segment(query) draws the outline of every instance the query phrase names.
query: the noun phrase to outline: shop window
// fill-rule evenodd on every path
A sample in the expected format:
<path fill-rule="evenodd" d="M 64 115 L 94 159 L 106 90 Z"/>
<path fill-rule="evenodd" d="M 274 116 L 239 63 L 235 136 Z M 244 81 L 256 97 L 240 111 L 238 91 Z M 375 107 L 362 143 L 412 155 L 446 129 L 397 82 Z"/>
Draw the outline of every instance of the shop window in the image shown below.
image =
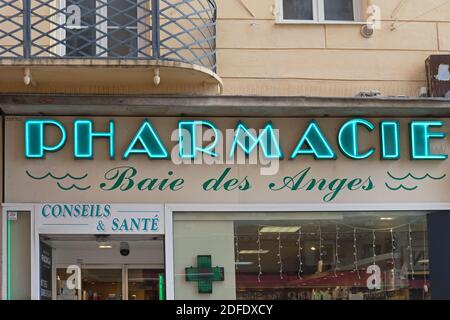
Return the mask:
<path fill-rule="evenodd" d="M 329 22 L 336 23 L 355 22 L 362 21 L 363 15 L 363 0 L 279 0 L 279 9 L 278 21 L 281 22 L 316 23 L 324 23 Z"/>
<path fill-rule="evenodd" d="M 424 217 L 400 217 L 387 221 L 378 216 L 367 216 L 364 223 L 345 215 L 343 220 L 291 221 L 283 221 L 235 222 L 236 260 L 236 281 L 237 299 L 347 300 L 352 299 L 420 299 L 429 297 L 429 281 L 426 238 L 426 223 Z M 373 273 L 378 274 L 380 279 L 370 280 Z"/>
<path fill-rule="evenodd" d="M 429 299 L 431 294 L 428 253 L 426 213 L 350 213 L 317 212 L 313 213 L 273 213 L 269 213 L 175 214 L 174 222 L 175 299 L 193 299 L 284 300 L 404 300 Z M 185 268 L 194 266 L 199 255 L 211 256 L 212 266 L 222 268 L 225 276 L 223 281 L 212 282 L 212 289 L 209 295 L 198 293 L 196 284 L 186 280 Z"/>

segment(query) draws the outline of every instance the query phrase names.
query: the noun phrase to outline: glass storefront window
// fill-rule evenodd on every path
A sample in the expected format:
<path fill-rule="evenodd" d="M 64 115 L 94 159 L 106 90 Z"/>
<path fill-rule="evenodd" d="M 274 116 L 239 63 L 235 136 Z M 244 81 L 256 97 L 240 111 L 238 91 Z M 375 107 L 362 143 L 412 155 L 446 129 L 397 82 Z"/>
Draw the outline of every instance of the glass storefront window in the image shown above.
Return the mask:
<path fill-rule="evenodd" d="M 429 271 L 426 214 L 405 212 L 397 213 L 388 212 L 376 213 L 366 212 L 350 213 L 262 213 L 222 214 L 212 215 L 192 214 L 179 214 L 174 218 L 175 256 L 176 277 L 175 298 L 189 298 L 184 295 L 189 292 L 196 298 L 195 285 L 182 280 L 181 260 L 192 261 L 199 253 L 211 255 L 214 265 L 225 266 L 225 282 L 213 284 L 213 293 L 209 298 L 248 300 L 260 299 L 279 300 L 340 300 L 429 299 L 431 294 Z M 200 248 L 193 251 L 188 245 L 196 242 Z M 183 250 L 182 256 L 176 255 Z M 201 242 L 210 244 L 202 246 Z"/>
<path fill-rule="evenodd" d="M 426 253 L 426 223 L 424 217 L 408 216 L 386 217 L 381 216 L 347 217 L 343 220 L 291 221 L 235 221 L 236 260 L 236 281 L 237 299 L 304 299 L 311 300 L 342 299 L 416 299 L 427 298 L 429 293 L 424 288 L 429 287 L 428 268 Z M 379 281 L 369 279 L 373 273 L 379 273 Z"/>

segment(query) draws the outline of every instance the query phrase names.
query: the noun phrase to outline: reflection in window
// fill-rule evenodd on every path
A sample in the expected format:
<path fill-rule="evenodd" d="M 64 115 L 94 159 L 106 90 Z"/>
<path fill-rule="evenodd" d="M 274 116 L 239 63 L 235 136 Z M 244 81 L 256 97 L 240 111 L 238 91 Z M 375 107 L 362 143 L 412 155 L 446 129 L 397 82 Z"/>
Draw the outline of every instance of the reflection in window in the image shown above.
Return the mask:
<path fill-rule="evenodd" d="M 319 22 L 330 21 L 356 21 L 361 19 L 360 12 L 361 0 L 282 0 L 282 15 L 284 20 L 311 21 Z M 357 13 L 355 17 L 355 12 Z"/>
<path fill-rule="evenodd" d="M 91 57 L 96 55 L 96 31 L 95 27 L 96 23 L 96 2 L 92 0 L 67 0 L 66 3 L 67 8 L 66 10 L 67 18 L 65 32 L 65 55 L 68 57 Z"/>
<path fill-rule="evenodd" d="M 332 220 L 262 221 L 235 221 L 235 244 L 236 288 L 237 298 L 244 300 L 257 299 L 334 300 L 430 299 L 426 219 L 424 215 L 377 215 L 362 213 L 360 214 L 343 214 L 340 219 Z"/>
<path fill-rule="evenodd" d="M 163 291 L 164 279 L 164 270 L 146 269 L 128 269 L 128 300 L 162 300 L 164 295 Z"/>
<path fill-rule="evenodd" d="M 354 21 L 354 13 L 353 0 L 324 0 L 324 4 L 325 20 L 346 21 Z"/>
<path fill-rule="evenodd" d="M 81 274 L 82 276 L 82 300 L 122 300 L 122 269 L 83 269 Z"/>
<path fill-rule="evenodd" d="M 313 0 L 283 0 L 283 15 L 284 19 L 299 20 L 313 20 L 314 15 L 313 12 Z"/>
<path fill-rule="evenodd" d="M 68 57 L 92 57 L 96 56 L 109 57 L 133 57 L 137 56 L 138 29 L 138 8 L 142 3 L 137 4 L 137 0 L 111 0 L 106 3 L 90 0 L 67 0 L 66 5 L 66 25 L 64 29 L 65 37 L 61 42 L 65 44 L 65 55 Z"/>
<path fill-rule="evenodd" d="M 128 56 L 126 57 L 136 56 L 137 40 L 137 0 L 110 0 L 108 7 L 108 18 L 109 16 L 107 35 L 108 33 L 108 46 L 109 56 L 113 57 Z"/>
<path fill-rule="evenodd" d="M 69 284 L 68 286 L 69 278 L 72 274 L 67 272 L 67 268 L 56 268 L 56 288 L 57 300 L 79 300 L 79 290 L 78 290 L 70 285 Z"/>

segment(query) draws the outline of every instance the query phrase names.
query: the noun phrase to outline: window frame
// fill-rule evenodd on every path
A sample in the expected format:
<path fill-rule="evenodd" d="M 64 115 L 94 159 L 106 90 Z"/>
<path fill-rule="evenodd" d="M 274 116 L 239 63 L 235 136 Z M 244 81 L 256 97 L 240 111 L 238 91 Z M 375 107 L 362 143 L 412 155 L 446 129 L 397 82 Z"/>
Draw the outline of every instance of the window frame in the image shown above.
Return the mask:
<path fill-rule="evenodd" d="M 276 23 L 279 24 L 338 24 L 359 25 L 363 25 L 368 23 L 363 20 L 363 0 L 353 0 L 353 11 L 354 19 L 353 21 L 337 20 L 325 20 L 324 0 L 311 0 L 313 4 L 313 20 L 289 19 L 284 19 L 283 12 L 283 4 L 284 0 L 276 0 L 277 11 L 276 12 Z"/>
<path fill-rule="evenodd" d="M 96 29 L 96 49 L 95 56 L 91 57 L 84 56 L 76 57 L 69 57 L 72 58 L 109 58 L 113 59 L 118 57 L 111 57 L 108 53 L 109 30 L 117 27 L 108 25 L 108 20 L 102 19 L 102 17 L 108 17 L 108 11 L 109 5 L 102 5 L 102 2 L 95 0 L 96 12 L 96 26 L 93 27 Z M 66 15 L 62 13 L 66 8 L 66 0 L 55 0 L 56 6 L 61 12 L 60 14 L 52 16 L 52 23 L 59 25 L 58 29 L 52 32 L 53 37 L 59 40 L 66 39 Z M 52 47 L 51 51 L 59 57 L 68 58 L 66 55 L 66 45 L 59 43 Z M 139 17 L 143 15 L 143 9 L 138 5 L 136 7 L 137 16 L 136 25 L 131 28 L 136 30 L 136 35 L 140 34 L 142 26 Z M 140 57 L 143 56 L 138 47 L 142 46 L 142 37 L 137 36 L 137 40 L 136 57 Z M 50 7 L 51 13 L 56 11 Z M 51 44 L 56 42 L 51 39 Z M 108 36 L 102 36 L 102 34 L 106 34 Z M 136 0 L 137 4 L 140 0 Z M 102 49 L 106 47 L 106 51 Z M 134 59 L 135 57 L 131 57 L 129 58 Z"/>

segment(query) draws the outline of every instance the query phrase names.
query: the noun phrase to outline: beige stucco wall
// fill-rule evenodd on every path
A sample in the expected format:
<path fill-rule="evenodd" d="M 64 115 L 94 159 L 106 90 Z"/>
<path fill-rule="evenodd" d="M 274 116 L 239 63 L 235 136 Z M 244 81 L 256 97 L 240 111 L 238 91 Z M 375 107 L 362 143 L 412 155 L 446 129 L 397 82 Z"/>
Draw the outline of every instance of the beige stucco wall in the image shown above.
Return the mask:
<path fill-rule="evenodd" d="M 325 96 L 352 96 L 363 90 L 379 90 L 384 95 L 402 95 L 417 96 L 419 88 L 427 83 L 424 62 L 429 54 L 450 52 L 450 4 L 433 10 L 444 2 L 437 0 L 411 0 L 406 2 L 397 13 L 398 20 L 395 24 L 396 28 L 391 31 L 391 25 L 396 19 L 390 17 L 401 0 L 372 0 L 368 3 L 380 6 L 382 18 L 381 30 L 376 30 L 374 35 L 368 39 L 361 37 L 359 25 L 301 25 L 297 24 L 281 25 L 274 22 L 275 18 L 270 10 L 275 0 L 244 0 L 256 16 L 252 17 L 237 0 L 219 0 L 218 47 L 219 74 L 224 81 L 226 94 L 255 94 Z"/>
<path fill-rule="evenodd" d="M 232 300 L 236 299 L 235 278 L 234 251 L 234 230 L 233 221 L 188 221 L 184 220 L 185 216 L 191 217 L 195 218 L 196 214 L 183 214 L 182 217 L 175 217 L 174 226 L 174 262 L 175 284 L 175 299 L 200 300 L 214 300 L 219 299 L 228 300 Z M 196 259 L 197 255 L 211 255 L 213 267 L 218 266 L 224 268 L 224 282 L 213 282 L 213 294 L 198 294 L 197 283 L 188 283 L 185 279 L 185 268 L 191 266 L 195 267 L 197 263 Z"/>
<path fill-rule="evenodd" d="M 369 39 L 360 36 L 360 25 L 318 24 L 276 24 L 276 0 L 216 0 L 218 8 L 217 47 L 218 74 L 224 81 L 224 95 L 295 95 L 318 96 L 353 96 L 361 91 L 378 90 L 384 95 L 398 95 L 417 96 L 421 87 L 426 85 L 425 60 L 430 54 L 450 54 L 450 4 L 445 4 L 440 0 L 412 0 L 405 2 L 398 0 L 363 0 L 364 3 L 378 5 L 381 11 L 381 28 Z M 14 85 L 9 77 L 0 84 L 0 92 L 46 92 L 120 94 L 173 93 L 218 94 L 217 86 L 201 84 L 177 84 L 169 77 L 162 74 L 161 86 L 156 89 L 151 82 L 152 72 L 137 78 L 126 73 L 117 72 L 116 84 L 99 81 L 88 83 L 89 75 L 80 76 L 76 83 L 65 84 L 61 80 L 74 75 L 69 72 L 61 72 L 53 68 L 51 76 L 40 75 L 41 81 L 37 87 L 24 87 L 21 81 L 21 72 L 14 76 L 17 81 Z M 98 69 L 89 69 L 93 76 L 100 74 Z M 189 76 L 181 73 L 178 78 Z M 249 8 L 249 13 L 242 2 Z"/>

